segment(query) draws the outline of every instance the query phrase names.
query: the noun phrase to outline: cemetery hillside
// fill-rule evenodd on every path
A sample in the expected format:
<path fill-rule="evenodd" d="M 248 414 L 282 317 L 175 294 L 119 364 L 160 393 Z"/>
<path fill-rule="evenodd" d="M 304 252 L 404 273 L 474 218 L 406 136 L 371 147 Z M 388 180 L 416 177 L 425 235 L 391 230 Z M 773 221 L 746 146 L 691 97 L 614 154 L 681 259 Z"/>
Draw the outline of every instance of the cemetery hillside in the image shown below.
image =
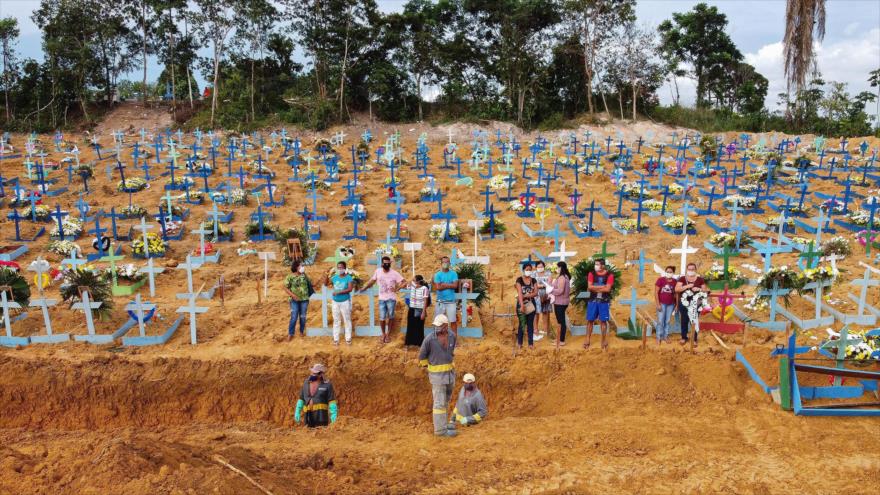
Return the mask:
<path fill-rule="evenodd" d="M 876 494 L 880 483 L 880 136 L 876 112 L 880 70 L 821 73 L 841 10 L 821 0 L 778 2 L 770 43 L 779 42 L 778 75 L 766 74 L 734 24 L 754 2 L 637 2 L 633 0 L 439 1 L 42 0 L 0 10 L 0 370 L 0 494 L 600 494 L 611 493 Z M 41 46 L 31 56 L 27 36 Z"/>

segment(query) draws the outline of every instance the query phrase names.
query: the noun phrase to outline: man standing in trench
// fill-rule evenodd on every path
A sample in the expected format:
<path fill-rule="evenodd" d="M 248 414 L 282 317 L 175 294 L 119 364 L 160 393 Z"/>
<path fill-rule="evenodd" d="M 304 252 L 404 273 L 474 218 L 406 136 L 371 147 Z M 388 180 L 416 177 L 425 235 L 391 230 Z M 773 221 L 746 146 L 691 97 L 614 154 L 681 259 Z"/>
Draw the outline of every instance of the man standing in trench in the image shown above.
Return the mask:
<path fill-rule="evenodd" d="M 434 332 L 425 337 L 419 353 L 419 365 L 427 367 L 429 381 L 432 389 L 433 403 L 432 415 L 435 436 L 453 437 L 457 435 L 456 429 L 448 429 L 447 418 L 447 412 L 454 386 L 455 376 L 453 361 L 456 339 L 455 335 L 449 332 L 449 322 L 445 315 L 439 314 L 433 319 Z"/>

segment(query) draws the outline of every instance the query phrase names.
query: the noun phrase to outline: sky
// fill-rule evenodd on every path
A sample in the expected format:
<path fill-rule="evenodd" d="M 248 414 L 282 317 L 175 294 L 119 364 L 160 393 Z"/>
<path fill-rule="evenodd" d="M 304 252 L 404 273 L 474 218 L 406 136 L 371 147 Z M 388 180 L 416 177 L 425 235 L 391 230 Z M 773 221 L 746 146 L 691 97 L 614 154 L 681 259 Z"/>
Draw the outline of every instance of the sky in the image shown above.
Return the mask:
<path fill-rule="evenodd" d="M 846 82 L 851 94 L 871 89 L 867 82 L 868 72 L 880 67 L 880 0 L 828 0 L 826 6 L 826 36 L 817 49 L 819 69 L 826 81 Z M 786 91 L 782 59 L 782 39 L 784 31 L 785 0 L 725 0 L 704 2 L 715 6 L 728 17 L 728 32 L 748 62 L 769 80 L 768 95 L 765 104 L 771 111 L 777 109 L 777 94 Z M 0 0 L 0 17 L 12 16 L 19 20 L 21 34 L 17 48 L 21 56 L 42 59 L 40 31 L 30 19 L 32 11 L 39 6 L 39 0 Z M 688 0 L 640 0 L 637 4 L 637 16 L 640 23 L 654 27 L 664 20 L 671 18 L 672 12 L 684 12 L 701 2 Z M 695 98 L 695 81 L 681 78 L 678 83 L 682 104 L 693 105 Z M 382 12 L 401 11 L 406 0 L 376 0 Z M 658 91 L 661 103 L 671 103 L 671 89 L 666 85 Z M 153 59 L 148 64 L 148 78 L 155 79 L 160 69 Z M 139 70 L 130 77 L 140 81 Z"/>

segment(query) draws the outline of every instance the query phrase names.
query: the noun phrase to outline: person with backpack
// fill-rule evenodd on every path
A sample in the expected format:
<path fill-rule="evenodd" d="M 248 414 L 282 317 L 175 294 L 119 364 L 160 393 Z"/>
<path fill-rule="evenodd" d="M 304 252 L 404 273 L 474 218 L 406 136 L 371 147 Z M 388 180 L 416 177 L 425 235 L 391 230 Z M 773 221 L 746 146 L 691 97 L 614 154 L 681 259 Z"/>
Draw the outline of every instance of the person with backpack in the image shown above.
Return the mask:
<path fill-rule="evenodd" d="M 294 338 L 296 322 L 299 321 L 300 332 L 300 336 L 303 337 L 305 332 L 307 311 L 310 297 L 314 292 L 311 282 L 305 273 L 305 268 L 300 259 L 291 261 L 291 273 L 284 278 L 283 289 L 287 295 L 289 301 L 291 314 L 288 329 L 288 342 Z"/>

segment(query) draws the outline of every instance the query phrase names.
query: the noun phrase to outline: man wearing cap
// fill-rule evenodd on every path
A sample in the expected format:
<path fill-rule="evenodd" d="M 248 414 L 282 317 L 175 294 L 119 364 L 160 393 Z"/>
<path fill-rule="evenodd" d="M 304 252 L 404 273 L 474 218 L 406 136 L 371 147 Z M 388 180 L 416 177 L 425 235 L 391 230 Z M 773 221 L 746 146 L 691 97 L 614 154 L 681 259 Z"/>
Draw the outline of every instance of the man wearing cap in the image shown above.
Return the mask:
<path fill-rule="evenodd" d="M 419 353 L 419 365 L 427 367 L 429 381 L 432 387 L 433 405 L 432 415 L 435 435 L 452 437 L 457 434 L 455 429 L 449 429 L 447 425 L 447 414 L 449 402 L 453 391 L 455 376 L 453 361 L 456 339 L 455 335 L 449 332 L 449 322 L 445 315 L 439 314 L 433 319 L 434 332 L 425 337 Z"/>
<path fill-rule="evenodd" d="M 336 421 L 338 412 L 334 389 L 330 381 L 323 378 L 327 368 L 322 364 L 314 364 L 310 370 L 310 375 L 304 383 L 296 406 L 294 418 L 298 424 L 304 411 L 305 415 L 305 422 L 308 427 L 326 426 L 330 423 Z"/>
<path fill-rule="evenodd" d="M 485 399 L 480 390 L 476 387 L 475 380 L 475 376 L 470 373 L 466 373 L 463 378 L 464 386 L 461 388 L 453 414 L 454 420 L 463 425 L 468 426 L 477 424 L 487 417 L 488 413 Z M 455 422 L 450 422 L 448 428 L 455 429 Z"/>

